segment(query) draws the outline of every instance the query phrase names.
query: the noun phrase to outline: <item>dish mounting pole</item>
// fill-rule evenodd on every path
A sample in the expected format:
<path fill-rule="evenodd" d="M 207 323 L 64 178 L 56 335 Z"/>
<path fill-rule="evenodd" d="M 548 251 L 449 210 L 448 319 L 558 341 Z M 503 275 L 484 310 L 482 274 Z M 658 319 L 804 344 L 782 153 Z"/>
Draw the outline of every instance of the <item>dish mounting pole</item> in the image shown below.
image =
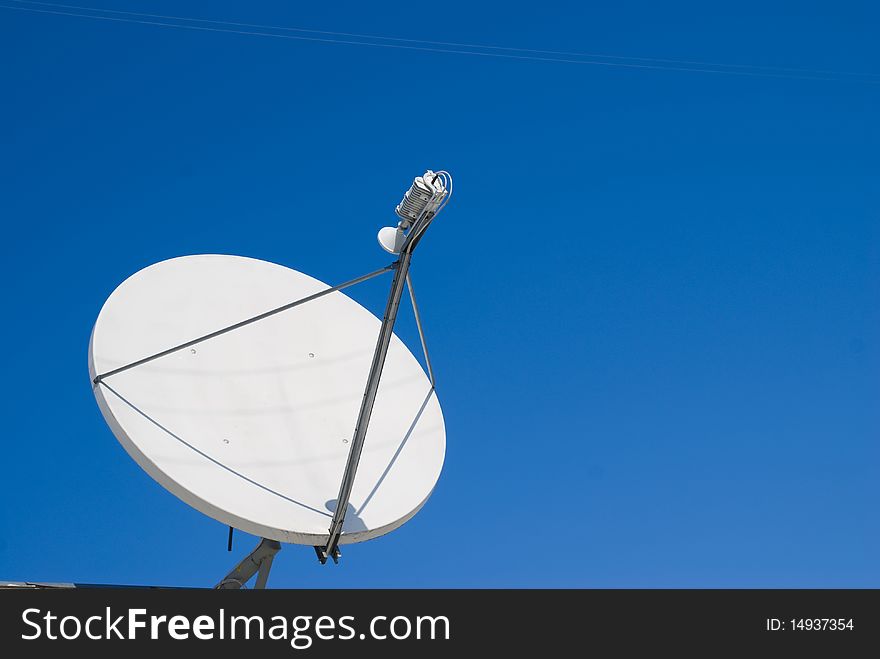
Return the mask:
<path fill-rule="evenodd" d="M 244 589 L 246 584 L 256 573 L 257 577 L 254 589 L 265 589 L 272 563 L 276 554 L 280 551 L 281 546 L 278 541 L 262 538 L 257 547 L 234 567 L 214 589 Z"/>
<path fill-rule="evenodd" d="M 314 547 L 319 560 L 324 565 L 329 557 L 337 564 L 341 554 L 338 547 L 360 458 L 367 432 L 402 295 L 407 281 L 413 251 L 438 212 L 445 206 L 451 192 L 446 185 L 448 175 L 444 172 L 433 173 L 429 170 L 424 177 L 417 178 L 396 211 L 402 219 L 397 230 L 402 239 L 399 251 L 399 259 L 393 264 L 394 274 L 356 425 L 332 520 L 329 528 L 327 544 Z"/>

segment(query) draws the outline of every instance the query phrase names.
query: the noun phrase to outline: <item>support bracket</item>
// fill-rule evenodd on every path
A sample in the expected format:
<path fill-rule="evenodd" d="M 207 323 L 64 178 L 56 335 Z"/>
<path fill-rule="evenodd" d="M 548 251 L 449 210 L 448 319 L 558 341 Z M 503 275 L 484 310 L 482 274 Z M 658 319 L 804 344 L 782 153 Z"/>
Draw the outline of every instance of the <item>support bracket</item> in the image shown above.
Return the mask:
<path fill-rule="evenodd" d="M 274 557 L 282 548 L 278 541 L 262 538 L 257 547 L 243 559 L 216 585 L 214 589 L 241 589 L 246 587 L 246 583 L 256 574 L 257 578 L 254 589 L 265 589 Z"/>
<path fill-rule="evenodd" d="M 341 557 L 341 552 L 338 547 L 335 547 L 332 553 L 328 555 L 327 546 L 315 546 L 314 549 L 318 559 L 321 564 L 326 564 L 328 558 L 332 558 L 334 564 L 338 564 L 339 560 Z"/>

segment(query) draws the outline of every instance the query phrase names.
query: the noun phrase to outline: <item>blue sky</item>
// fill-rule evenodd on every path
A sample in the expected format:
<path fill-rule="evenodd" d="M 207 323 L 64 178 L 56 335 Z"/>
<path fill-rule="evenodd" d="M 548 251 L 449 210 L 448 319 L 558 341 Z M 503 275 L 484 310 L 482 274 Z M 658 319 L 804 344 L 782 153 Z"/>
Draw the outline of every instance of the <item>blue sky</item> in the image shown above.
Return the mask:
<path fill-rule="evenodd" d="M 311 548 L 287 546 L 275 562 L 271 585 L 296 587 L 880 587 L 880 406 L 880 230 L 880 77 L 820 80 L 572 64 L 312 42 L 156 27 L 0 9 L 0 160 L 4 295 L 3 476 L 0 480 L 0 579 L 212 586 L 256 541 L 239 532 L 234 554 L 226 553 L 226 528 L 183 504 L 138 469 L 106 428 L 90 390 L 86 359 L 89 334 L 105 297 L 128 275 L 156 261 L 188 253 L 236 253 L 281 263 L 335 284 L 388 262 L 374 240 L 414 175 L 430 167 L 454 172 L 456 195 L 418 250 L 413 271 L 447 425 L 448 457 L 439 485 L 425 509 L 396 533 L 349 549 L 340 566 L 318 566 Z M 880 74 L 879 10 L 874 3 L 540 3 L 514 11 L 509 3 L 373 3 L 95 2 L 88 6 L 302 28 L 526 48 L 778 67 Z M 378 314 L 390 280 L 380 278 L 350 291 L 353 297 Z M 398 333 L 417 351 L 415 324 L 403 313 Z"/>

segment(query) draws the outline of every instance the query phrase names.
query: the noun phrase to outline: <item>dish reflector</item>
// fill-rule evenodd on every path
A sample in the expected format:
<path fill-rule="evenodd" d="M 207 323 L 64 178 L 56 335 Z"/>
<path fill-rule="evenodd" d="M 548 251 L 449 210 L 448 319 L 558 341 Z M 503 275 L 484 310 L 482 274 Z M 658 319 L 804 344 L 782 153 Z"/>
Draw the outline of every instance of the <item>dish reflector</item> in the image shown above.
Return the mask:
<path fill-rule="evenodd" d="M 357 303 L 338 291 L 247 326 L 102 379 L 93 389 L 104 417 L 122 446 L 154 479 L 180 499 L 218 521 L 259 536 L 288 543 L 319 545 L 326 540 L 381 321 Z M 197 255 L 163 261 L 132 275 L 111 294 L 98 316 L 88 350 L 91 379 L 116 368 L 327 288 L 326 284 L 293 269 L 249 258 L 221 255 Z M 339 544 L 365 541 L 399 527 L 422 507 L 438 480 L 445 454 L 445 429 L 439 402 L 421 366 L 397 336 L 393 336 Z"/>

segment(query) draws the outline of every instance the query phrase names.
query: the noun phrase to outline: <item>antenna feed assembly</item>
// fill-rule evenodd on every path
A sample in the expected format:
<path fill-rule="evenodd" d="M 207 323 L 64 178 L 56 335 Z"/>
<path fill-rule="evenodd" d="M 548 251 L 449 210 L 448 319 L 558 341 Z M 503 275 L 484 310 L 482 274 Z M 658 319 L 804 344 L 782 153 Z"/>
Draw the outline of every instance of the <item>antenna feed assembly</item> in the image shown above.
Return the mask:
<path fill-rule="evenodd" d="M 437 171 L 427 170 L 424 175 L 416 177 L 395 210 L 400 220 L 397 227 L 385 227 L 378 232 L 378 240 L 381 247 L 386 251 L 393 254 L 399 254 L 405 249 L 412 250 L 437 213 L 448 203 L 452 193 L 452 177 L 446 170 Z"/>
<path fill-rule="evenodd" d="M 348 458 L 336 502 L 336 508 L 328 530 L 326 544 L 314 548 L 322 565 L 331 557 L 335 563 L 340 558 L 339 544 L 355 478 L 393 331 L 404 287 L 408 285 L 415 310 L 415 300 L 411 287 L 409 272 L 413 251 L 431 222 L 450 200 L 452 191 L 452 177 L 448 172 L 427 170 L 424 175 L 416 177 L 395 210 L 400 220 L 396 227 L 385 227 L 379 231 L 378 238 L 380 244 L 387 252 L 400 255 L 394 266 L 394 275 L 352 440 L 350 445 Z M 432 391 L 434 384 L 430 366 Z M 421 326 L 416 309 L 417 325 Z M 424 340 L 420 329 L 420 337 L 424 346 Z"/>

